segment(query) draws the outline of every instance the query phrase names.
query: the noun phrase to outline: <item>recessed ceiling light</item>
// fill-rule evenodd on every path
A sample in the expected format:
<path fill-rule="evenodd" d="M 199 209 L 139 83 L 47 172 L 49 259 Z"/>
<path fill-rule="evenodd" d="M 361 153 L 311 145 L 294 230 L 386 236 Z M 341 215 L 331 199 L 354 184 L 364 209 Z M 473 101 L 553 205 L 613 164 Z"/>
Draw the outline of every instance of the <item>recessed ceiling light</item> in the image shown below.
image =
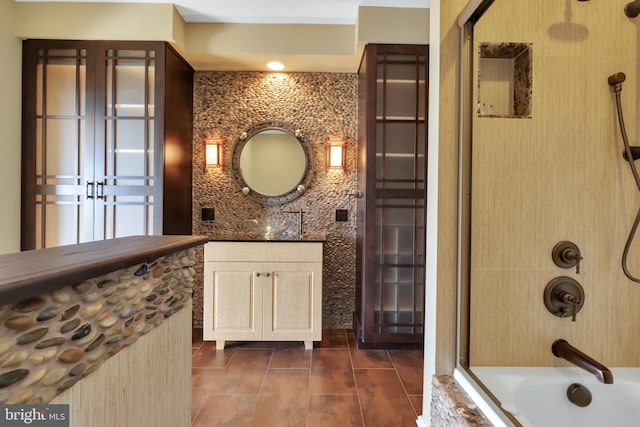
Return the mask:
<path fill-rule="evenodd" d="M 272 61 L 268 63 L 267 62 L 267 67 L 271 70 L 276 71 L 280 71 L 284 69 L 284 65 L 281 63 L 277 61 Z"/>

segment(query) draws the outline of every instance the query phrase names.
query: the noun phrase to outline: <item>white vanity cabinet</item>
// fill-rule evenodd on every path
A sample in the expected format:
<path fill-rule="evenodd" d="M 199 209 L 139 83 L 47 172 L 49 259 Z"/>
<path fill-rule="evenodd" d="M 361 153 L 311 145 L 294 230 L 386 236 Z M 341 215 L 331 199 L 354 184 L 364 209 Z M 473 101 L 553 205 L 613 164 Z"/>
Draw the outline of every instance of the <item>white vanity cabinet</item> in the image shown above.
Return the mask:
<path fill-rule="evenodd" d="M 304 341 L 305 349 L 311 349 L 314 341 L 320 341 L 322 333 L 322 242 L 247 242 L 213 241 L 205 244 L 204 259 L 204 311 L 203 340 L 216 340 L 216 349 L 223 349 L 226 341 Z"/>

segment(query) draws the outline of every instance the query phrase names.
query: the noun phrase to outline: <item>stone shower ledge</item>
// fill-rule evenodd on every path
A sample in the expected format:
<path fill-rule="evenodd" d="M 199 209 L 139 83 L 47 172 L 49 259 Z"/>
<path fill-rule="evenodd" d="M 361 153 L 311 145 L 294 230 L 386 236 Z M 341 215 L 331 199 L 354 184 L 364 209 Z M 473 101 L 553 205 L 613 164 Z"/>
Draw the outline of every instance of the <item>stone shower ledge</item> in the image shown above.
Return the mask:
<path fill-rule="evenodd" d="M 200 236 L 133 236 L 15 253 L 0 256 L 0 304 L 9 304 L 26 298 L 51 292 L 66 286 L 77 284 L 85 280 L 185 249 L 206 243 L 208 238 Z"/>

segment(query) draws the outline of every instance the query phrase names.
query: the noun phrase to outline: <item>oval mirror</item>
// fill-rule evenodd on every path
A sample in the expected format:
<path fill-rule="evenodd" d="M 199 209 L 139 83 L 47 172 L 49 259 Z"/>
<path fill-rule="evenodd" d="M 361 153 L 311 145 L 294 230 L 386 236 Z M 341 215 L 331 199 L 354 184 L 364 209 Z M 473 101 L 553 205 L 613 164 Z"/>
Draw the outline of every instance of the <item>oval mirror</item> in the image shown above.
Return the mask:
<path fill-rule="evenodd" d="M 273 205 L 286 203 L 302 195 L 311 182 L 313 173 L 313 148 L 309 141 L 292 125 L 285 122 L 268 121 L 254 124 L 245 130 L 237 140 L 232 149 L 231 170 L 232 178 L 243 194 L 255 201 L 264 204 Z"/>

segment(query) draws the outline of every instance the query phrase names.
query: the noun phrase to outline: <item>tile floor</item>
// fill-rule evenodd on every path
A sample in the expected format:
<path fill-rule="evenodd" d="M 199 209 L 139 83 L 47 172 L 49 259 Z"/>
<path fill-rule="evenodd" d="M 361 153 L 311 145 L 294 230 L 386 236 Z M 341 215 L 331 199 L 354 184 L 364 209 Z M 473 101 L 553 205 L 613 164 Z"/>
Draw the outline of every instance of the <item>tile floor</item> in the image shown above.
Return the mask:
<path fill-rule="evenodd" d="M 419 350 L 357 350 L 351 331 L 343 329 L 327 329 L 323 331 L 323 340 L 317 348 L 305 351 L 302 342 L 285 343 L 277 342 L 229 343 L 224 351 L 215 351 L 215 342 L 202 342 L 202 329 L 193 329 L 192 353 L 192 399 L 191 412 L 192 426 L 204 427 L 224 426 L 237 427 L 246 426 L 267 427 L 271 426 L 332 427 L 415 427 L 417 416 L 422 413 L 423 352 Z"/>

